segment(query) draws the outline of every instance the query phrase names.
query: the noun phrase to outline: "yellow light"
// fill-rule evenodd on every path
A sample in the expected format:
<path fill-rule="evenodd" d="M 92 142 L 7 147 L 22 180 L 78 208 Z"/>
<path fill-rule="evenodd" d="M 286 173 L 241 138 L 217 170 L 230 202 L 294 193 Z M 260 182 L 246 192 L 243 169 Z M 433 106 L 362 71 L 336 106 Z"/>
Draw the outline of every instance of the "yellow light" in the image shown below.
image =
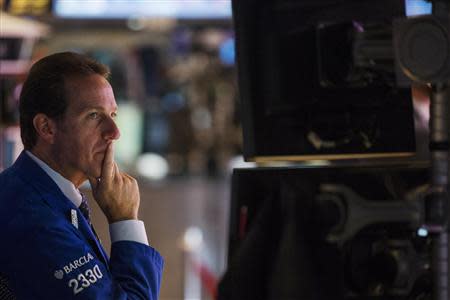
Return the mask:
<path fill-rule="evenodd" d="M 9 8 L 9 12 L 12 14 L 18 14 L 16 15 L 25 14 L 32 14 L 34 15 L 43 14 L 49 11 L 50 7 L 50 0 L 12 0 L 10 3 Z"/>

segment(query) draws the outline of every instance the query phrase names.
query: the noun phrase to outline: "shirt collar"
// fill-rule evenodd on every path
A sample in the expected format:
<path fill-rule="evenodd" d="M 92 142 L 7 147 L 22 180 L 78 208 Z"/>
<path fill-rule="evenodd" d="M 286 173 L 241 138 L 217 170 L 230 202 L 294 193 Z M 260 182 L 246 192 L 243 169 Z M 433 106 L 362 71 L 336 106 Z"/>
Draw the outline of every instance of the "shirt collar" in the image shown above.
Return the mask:
<path fill-rule="evenodd" d="M 26 151 L 27 155 L 29 155 L 48 175 L 57 185 L 65 196 L 77 207 L 81 206 L 82 197 L 79 191 L 72 182 L 68 180 L 48 166 L 47 164 L 38 158 L 29 151 Z"/>

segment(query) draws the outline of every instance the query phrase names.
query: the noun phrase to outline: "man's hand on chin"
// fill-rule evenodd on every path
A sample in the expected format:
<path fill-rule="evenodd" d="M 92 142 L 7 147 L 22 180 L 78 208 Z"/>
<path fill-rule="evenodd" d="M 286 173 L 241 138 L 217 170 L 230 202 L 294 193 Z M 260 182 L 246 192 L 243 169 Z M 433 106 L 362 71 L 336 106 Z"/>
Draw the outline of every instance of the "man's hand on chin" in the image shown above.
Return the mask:
<path fill-rule="evenodd" d="M 138 219 L 138 212 L 140 201 L 139 189 L 136 179 L 125 173 L 120 171 L 114 159 L 113 143 L 110 143 L 107 148 L 103 162 L 101 172 L 100 178 L 88 177 L 92 188 L 94 198 L 107 218 L 110 224 L 118 221 Z"/>

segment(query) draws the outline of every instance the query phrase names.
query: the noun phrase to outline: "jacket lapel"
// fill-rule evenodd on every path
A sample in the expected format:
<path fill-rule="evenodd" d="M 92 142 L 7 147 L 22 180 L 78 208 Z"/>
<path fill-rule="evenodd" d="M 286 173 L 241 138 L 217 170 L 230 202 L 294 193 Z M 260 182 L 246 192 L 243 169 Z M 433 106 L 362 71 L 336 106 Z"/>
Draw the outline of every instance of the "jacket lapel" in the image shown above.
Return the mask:
<path fill-rule="evenodd" d="M 78 221 L 80 233 L 81 231 L 88 242 L 95 251 L 97 253 L 98 257 L 102 259 L 107 267 L 108 267 L 108 258 L 105 251 L 104 250 L 90 225 L 79 210 L 77 208 L 78 216 Z"/>

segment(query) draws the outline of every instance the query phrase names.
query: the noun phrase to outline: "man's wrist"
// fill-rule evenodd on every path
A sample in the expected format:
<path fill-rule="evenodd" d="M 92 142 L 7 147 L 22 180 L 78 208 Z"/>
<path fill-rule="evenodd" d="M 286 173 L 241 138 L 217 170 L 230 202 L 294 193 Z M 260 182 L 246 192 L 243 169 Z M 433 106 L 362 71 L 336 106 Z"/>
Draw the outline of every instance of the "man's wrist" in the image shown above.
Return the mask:
<path fill-rule="evenodd" d="M 103 208 L 102 209 L 102 210 L 105 215 L 107 219 L 109 224 L 113 224 L 113 223 L 125 221 L 130 220 L 135 220 L 135 221 L 139 220 L 137 212 L 127 211 L 126 210 L 122 211 L 118 209 L 114 210 Z"/>

